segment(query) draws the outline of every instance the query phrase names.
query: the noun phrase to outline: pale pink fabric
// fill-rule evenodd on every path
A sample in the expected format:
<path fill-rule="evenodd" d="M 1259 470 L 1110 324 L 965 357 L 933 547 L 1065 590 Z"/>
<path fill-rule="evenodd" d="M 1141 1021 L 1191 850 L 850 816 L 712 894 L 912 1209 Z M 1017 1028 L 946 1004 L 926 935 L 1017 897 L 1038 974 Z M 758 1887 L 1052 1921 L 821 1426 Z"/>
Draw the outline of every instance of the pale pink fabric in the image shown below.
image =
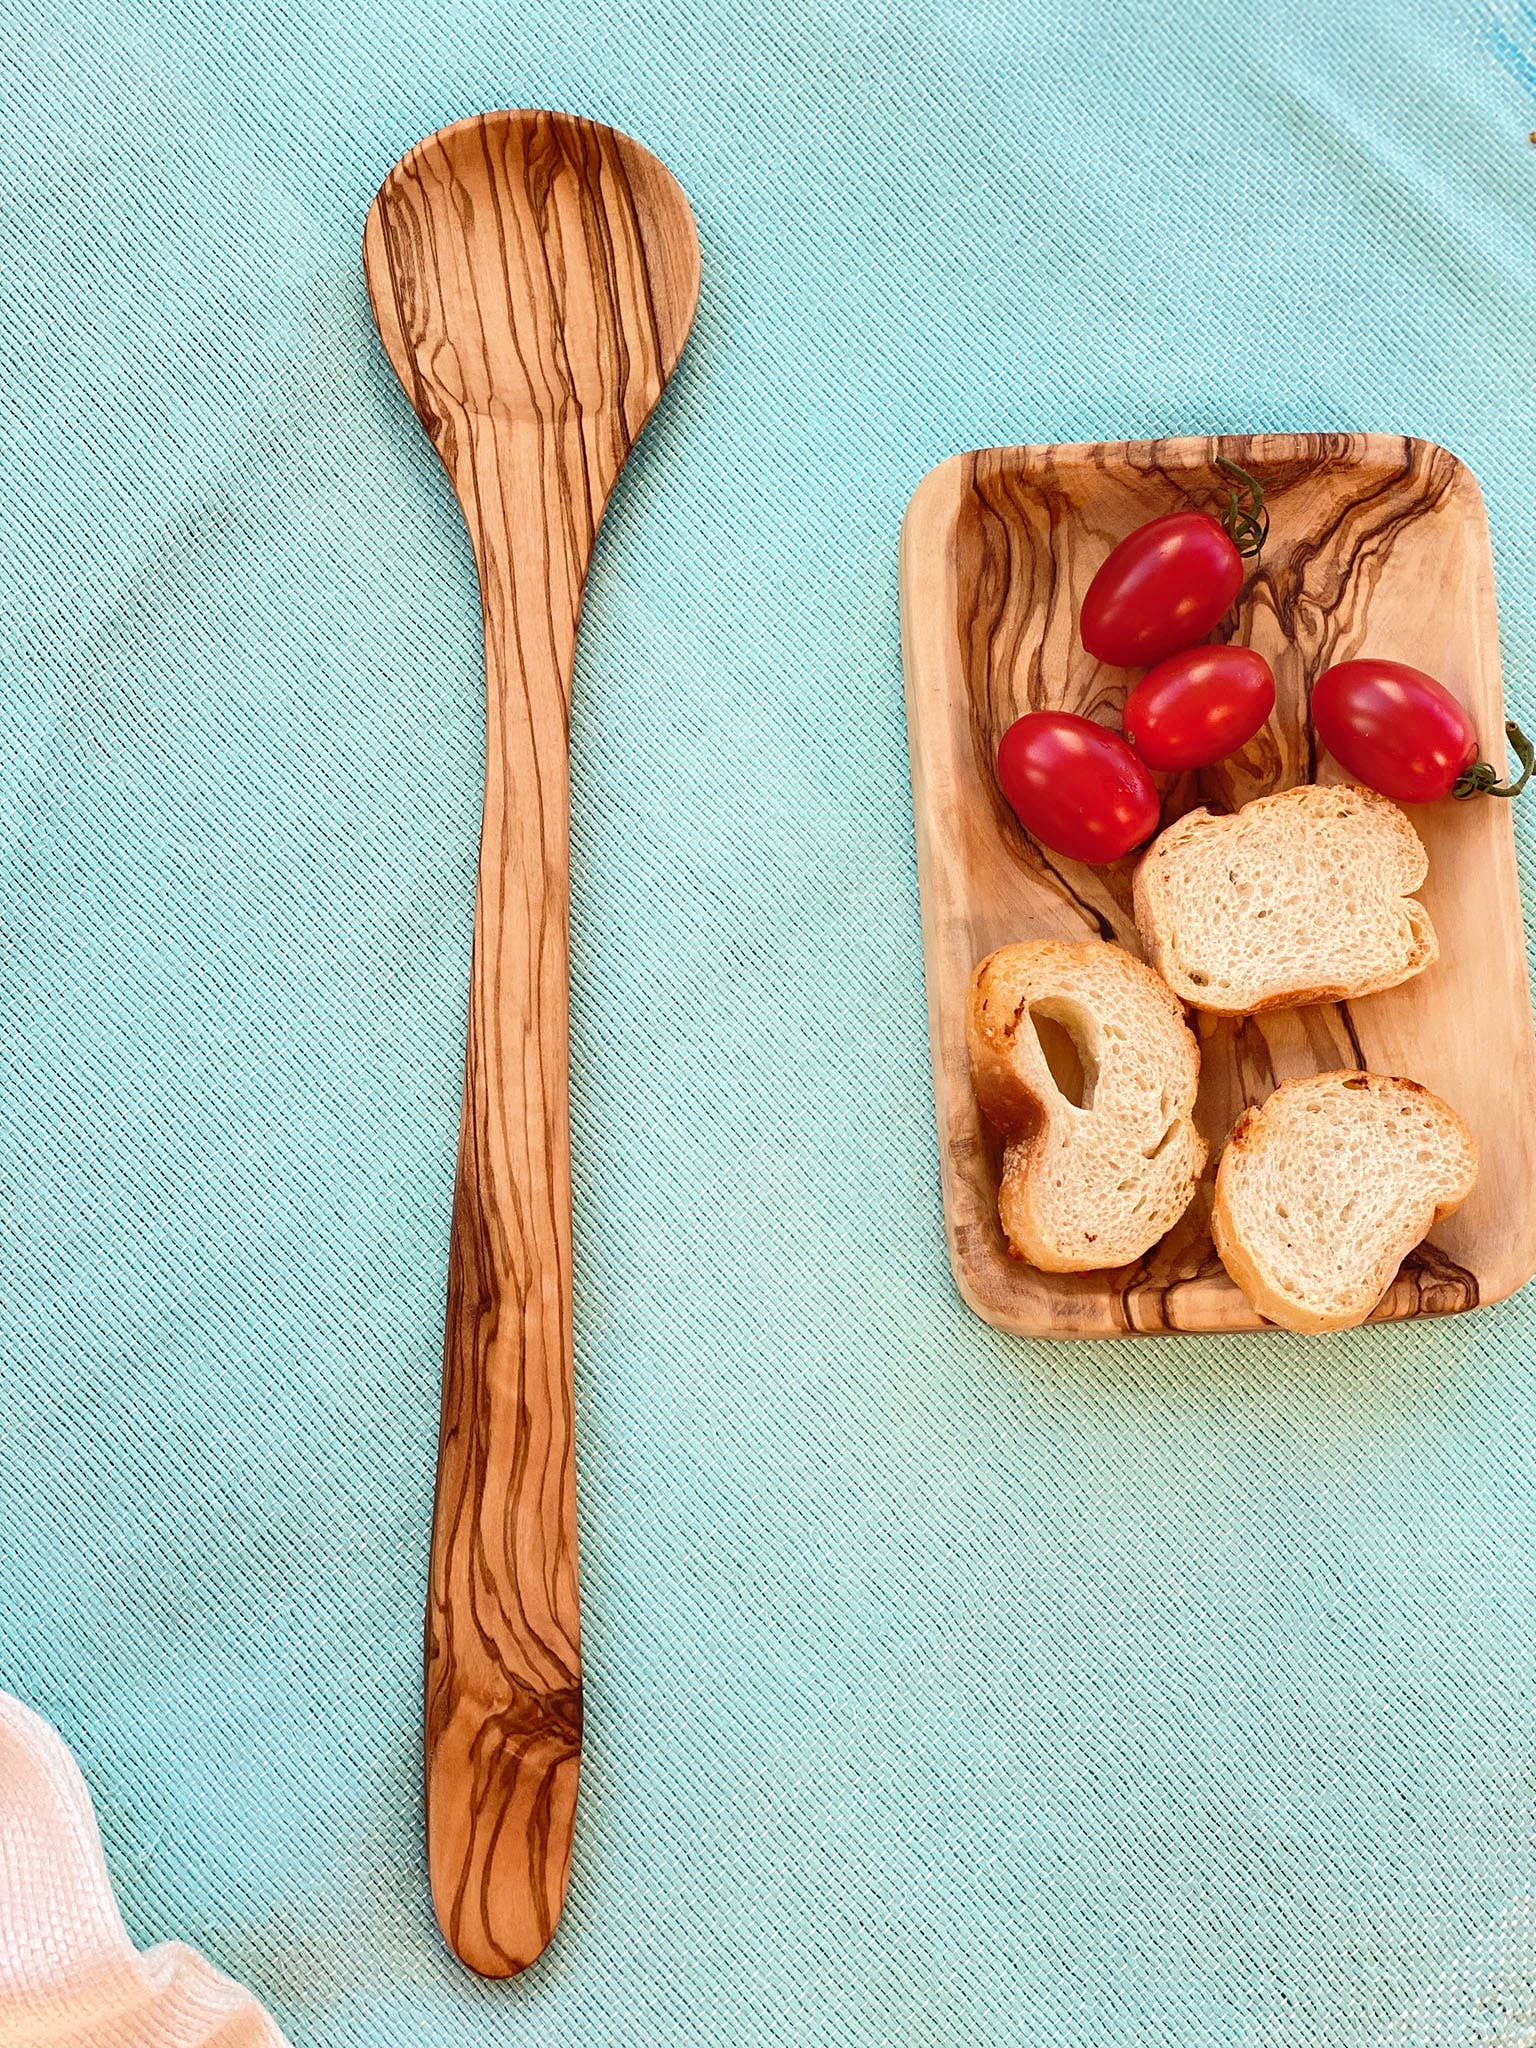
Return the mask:
<path fill-rule="evenodd" d="M 89 1794 L 72 1756 L 56 1732 L 21 1703 L 0 1693 L 0 2048 L 286 2048 L 282 2034 L 255 1999 L 189 1947 L 170 1942 L 140 1955 L 129 1940 L 112 1892 Z"/>

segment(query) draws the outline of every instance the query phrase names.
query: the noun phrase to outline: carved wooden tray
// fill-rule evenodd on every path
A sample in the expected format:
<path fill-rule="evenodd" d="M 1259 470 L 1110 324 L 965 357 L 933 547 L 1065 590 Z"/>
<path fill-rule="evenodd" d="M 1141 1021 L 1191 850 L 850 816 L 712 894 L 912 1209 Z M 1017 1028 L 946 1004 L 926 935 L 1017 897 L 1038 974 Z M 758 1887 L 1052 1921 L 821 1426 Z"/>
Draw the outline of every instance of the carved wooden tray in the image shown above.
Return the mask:
<path fill-rule="evenodd" d="M 1060 706 L 1113 722 L 1135 673 L 1099 665 L 1082 650 L 1075 624 L 1085 587 L 1112 544 L 1140 522 L 1222 482 L 1213 458 L 1224 454 L 1259 476 L 1271 507 L 1271 536 L 1245 587 L 1231 636 L 1261 650 L 1275 670 L 1278 703 L 1270 723 L 1241 754 L 1200 773 L 1162 778 L 1167 820 L 1200 803 L 1222 811 L 1298 781 L 1339 779 L 1331 760 L 1317 757 L 1307 712 L 1307 684 L 1331 663 L 1362 653 L 1409 661 L 1438 675 L 1469 707 L 1489 759 L 1504 763 L 1503 711 L 1491 552 L 1482 498 L 1473 475 L 1442 447 L 1389 436 L 1282 436 L 984 450 L 955 457 L 927 475 L 910 502 L 901 537 L 902 636 L 939 1142 L 950 1257 L 962 1296 L 989 1323 L 1026 1334 L 1075 1336 L 1267 1328 L 1222 1270 L 1209 1238 L 1210 1190 L 1221 1148 L 1240 1110 L 1295 1075 L 1352 1065 L 1412 1077 L 1442 1094 L 1473 1126 L 1483 1158 L 1475 1194 L 1405 1264 L 1376 1318 L 1446 1314 L 1502 1299 L 1536 1271 L 1536 1060 L 1510 805 L 1491 799 L 1417 807 L 1411 814 L 1431 857 L 1424 898 L 1442 940 L 1439 964 L 1403 987 L 1361 1000 L 1240 1020 L 1195 1017 L 1204 1063 L 1197 1116 L 1212 1151 L 1205 1182 L 1182 1222 L 1138 1264 L 1109 1274 L 1045 1275 L 1008 1255 L 995 1212 L 1001 1146 L 974 1106 L 965 1047 L 966 988 L 974 963 L 997 945 L 1031 937 L 1104 937 L 1139 952 L 1130 899 L 1135 858 L 1098 870 L 1041 850 L 1019 827 L 998 791 L 992 766 L 1003 730 L 1026 709 Z"/>

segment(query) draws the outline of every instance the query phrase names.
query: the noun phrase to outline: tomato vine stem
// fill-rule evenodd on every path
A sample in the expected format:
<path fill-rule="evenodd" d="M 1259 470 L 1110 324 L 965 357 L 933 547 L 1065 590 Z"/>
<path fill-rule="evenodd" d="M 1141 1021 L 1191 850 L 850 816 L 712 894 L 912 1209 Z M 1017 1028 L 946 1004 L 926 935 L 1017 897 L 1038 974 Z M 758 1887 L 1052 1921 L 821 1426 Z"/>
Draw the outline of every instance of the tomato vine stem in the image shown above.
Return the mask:
<path fill-rule="evenodd" d="M 1269 533 L 1269 518 L 1263 487 L 1255 477 L 1228 458 L 1216 457 L 1216 466 L 1236 480 L 1236 485 L 1228 491 L 1226 510 L 1220 515 L 1220 522 L 1242 556 L 1258 556 Z"/>
<path fill-rule="evenodd" d="M 1501 783 L 1496 769 L 1488 762 L 1479 760 L 1462 772 L 1452 787 L 1451 795 L 1459 800 L 1478 795 L 1489 795 L 1509 799 L 1520 795 L 1536 769 L 1536 748 L 1515 722 L 1507 721 L 1505 727 L 1506 736 L 1521 764 L 1521 774 L 1512 783 Z"/>

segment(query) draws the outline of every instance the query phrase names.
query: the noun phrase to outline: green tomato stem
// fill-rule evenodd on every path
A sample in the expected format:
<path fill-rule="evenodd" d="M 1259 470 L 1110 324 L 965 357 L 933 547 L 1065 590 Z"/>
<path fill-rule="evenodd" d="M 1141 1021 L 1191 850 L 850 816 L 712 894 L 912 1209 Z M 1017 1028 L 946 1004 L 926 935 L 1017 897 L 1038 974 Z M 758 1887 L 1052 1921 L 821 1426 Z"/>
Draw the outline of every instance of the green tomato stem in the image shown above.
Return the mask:
<path fill-rule="evenodd" d="M 1269 519 L 1263 487 L 1255 477 L 1228 458 L 1216 457 L 1216 466 L 1237 480 L 1237 487 L 1229 491 L 1226 509 L 1219 521 L 1242 556 L 1259 555 L 1269 531 Z"/>
<path fill-rule="evenodd" d="M 1505 727 L 1506 737 L 1521 763 L 1521 774 L 1511 783 L 1501 783 L 1496 769 L 1488 762 L 1478 761 L 1462 772 L 1452 787 L 1451 795 L 1459 800 L 1478 795 L 1489 795 L 1509 799 L 1518 796 L 1526 786 L 1536 768 L 1536 749 L 1517 724 L 1508 720 Z"/>

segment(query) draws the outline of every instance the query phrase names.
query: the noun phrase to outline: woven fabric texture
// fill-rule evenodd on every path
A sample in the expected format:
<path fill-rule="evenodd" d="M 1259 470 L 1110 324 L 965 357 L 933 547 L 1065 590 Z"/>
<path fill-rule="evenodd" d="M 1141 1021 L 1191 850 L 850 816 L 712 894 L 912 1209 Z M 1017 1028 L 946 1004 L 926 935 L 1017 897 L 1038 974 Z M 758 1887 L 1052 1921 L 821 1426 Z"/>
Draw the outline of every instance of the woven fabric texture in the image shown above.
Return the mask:
<path fill-rule="evenodd" d="M 957 1301 L 942 1250 L 896 618 L 895 532 L 914 484 L 959 447 L 1226 429 L 1387 429 L 1444 440 L 1479 474 L 1491 510 L 1511 708 L 1536 715 L 1536 10 L 1529 0 L 868 0 L 446 0 L 0 1 L 0 1190 L 0 1681 L 56 1724 L 85 1770 L 134 1942 L 184 1938 L 260 1996 L 297 2048 L 853 2048 L 1459 2048 L 1536 2043 L 1536 1294 L 1452 1323 L 1337 1337 L 1050 1348 L 997 1337 Z M 420 134 L 479 107 L 530 103 L 607 118 L 657 150 L 695 203 L 705 268 L 694 339 L 611 505 L 587 593 L 573 730 L 576 1314 L 588 1745 L 570 1903 L 554 1949 L 513 1987 L 470 1980 L 439 1945 L 424 1889 L 419 1777 L 421 1623 L 482 742 L 473 565 L 443 479 L 373 335 L 358 260 L 364 212 L 384 172 Z M 1529 887 L 1536 804 L 1518 827 Z"/>

